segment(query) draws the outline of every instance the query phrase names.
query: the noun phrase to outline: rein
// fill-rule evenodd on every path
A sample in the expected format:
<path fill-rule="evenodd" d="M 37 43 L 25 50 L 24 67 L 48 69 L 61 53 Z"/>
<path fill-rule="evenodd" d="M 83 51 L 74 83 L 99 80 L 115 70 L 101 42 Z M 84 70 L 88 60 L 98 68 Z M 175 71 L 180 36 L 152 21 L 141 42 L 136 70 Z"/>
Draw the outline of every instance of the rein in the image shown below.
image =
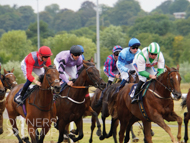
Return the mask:
<path fill-rule="evenodd" d="M 175 94 L 173 90 L 169 87 L 169 88 L 162 83 L 156 79 L 155 80 L 159 83 L 166 89 L 170 92 L 172 92 L 172 94 Z M 170 74 L 170 73 L 174 72 L 178 72 L 178 70 L 172 70 L 174 71 L 170 71 L 168 74 L 167 79 L 167 84 L 168 82 L 168 77 Z M 170 96 L 170 98 L 171 98 L 171 97 Z"/>
<path fill-rule="evenodd" d="M 0 103 L 4 102 L 6 98 L 2 98 L 4 99 L 0 100 Z"/>

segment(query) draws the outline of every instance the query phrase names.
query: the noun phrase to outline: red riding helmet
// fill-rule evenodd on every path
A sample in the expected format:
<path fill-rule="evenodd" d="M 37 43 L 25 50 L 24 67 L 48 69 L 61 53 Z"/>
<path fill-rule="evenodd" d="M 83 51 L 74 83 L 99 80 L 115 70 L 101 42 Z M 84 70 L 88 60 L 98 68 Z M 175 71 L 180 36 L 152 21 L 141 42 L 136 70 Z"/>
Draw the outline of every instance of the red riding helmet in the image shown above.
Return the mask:
<path fill-rule="evenodd" d="M 38 50 L 39 54 L 41 54 L 43 56 L 49 56 L 53 55 L 50 48 L 46 46 L 42 46 L 41 48 L 40 46 L 39 52 Z"/>

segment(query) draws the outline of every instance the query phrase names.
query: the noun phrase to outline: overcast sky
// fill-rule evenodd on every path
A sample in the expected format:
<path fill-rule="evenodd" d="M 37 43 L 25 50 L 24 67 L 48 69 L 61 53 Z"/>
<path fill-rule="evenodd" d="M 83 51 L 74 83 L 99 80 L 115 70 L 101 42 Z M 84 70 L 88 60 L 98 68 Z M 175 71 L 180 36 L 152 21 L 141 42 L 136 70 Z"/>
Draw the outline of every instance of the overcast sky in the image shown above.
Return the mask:
<path fill-rule="evenodd" d="M 66 8 L 71 9 L 75 11 L 77 11 L 80 7 L 83 2 L 87 0 L 1 0 L 0 1 L 0 5 L 7 5 L 7 4 L 11 6 L 11 7 L 15 4 L 20 7 L 21 6 L 31 5 L 35 12 L 37 12 L 37 1 L 38 1 L 39 11 L 44 11 L 45 6 L 47 6 L 53 4 L 58 4 L 60 7 L 60 9 Z M 140 4 L 142 9 L 146 11 L 147 12 L 149 12 L 155 8 L 163 2 L 167 0 L 137 0 Z M 113 6 L 118 0 L 98 0 L 99 4 L 105 4 L 109 6 Z M 97 4 L 97 0 L 89 0 L 96 4 Z"/>

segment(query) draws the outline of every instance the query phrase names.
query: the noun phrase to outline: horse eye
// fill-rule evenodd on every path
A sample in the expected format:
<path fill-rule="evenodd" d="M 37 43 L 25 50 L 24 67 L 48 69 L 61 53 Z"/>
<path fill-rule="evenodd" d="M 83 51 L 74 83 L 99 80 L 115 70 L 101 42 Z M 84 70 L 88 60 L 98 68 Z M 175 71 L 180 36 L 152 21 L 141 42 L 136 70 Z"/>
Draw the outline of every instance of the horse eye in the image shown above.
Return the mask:
<path fill-rule="evenodd" d="M 50 74 L 45 75 L 48 77 L 50 77 Z"/>

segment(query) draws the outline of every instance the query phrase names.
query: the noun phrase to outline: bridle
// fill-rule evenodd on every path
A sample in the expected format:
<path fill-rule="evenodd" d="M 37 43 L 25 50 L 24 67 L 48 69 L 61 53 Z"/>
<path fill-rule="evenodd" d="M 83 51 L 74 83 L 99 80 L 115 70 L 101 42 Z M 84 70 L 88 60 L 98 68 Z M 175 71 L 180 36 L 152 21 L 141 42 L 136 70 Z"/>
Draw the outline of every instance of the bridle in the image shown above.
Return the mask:
<path fill-rule="evenodd" d="M 5 77 L 8 75 L 15 75 L 12 73 L 8 73 L 4 75 L 5 79 L 6 80 L 2 80 L 2 81 L 5 86 L 5 82 L 8 86 L 8 89 L 12 89 L 14 87 L 12 86 L 13 84 L 17 85 L 17 82 L 15 81 L 10 83 L 8 80 L 9 79 Z"/>
<path fill-rule="evenodd" d="M 159 81 L 160 80 L 154 79 L 166 89 L 170 92 L 175 95 L 176 94 L 177 94 L 170 86 L 169 88 Z M 180 72 L 178 70 L 174 70 L 169 72 L 168 71 L 167 82 L 168 86 L 169 84 L 169 75 L 173 72 Z"/>
<path fill-rule="evenodd" d="M 59 81 L 60 80 L 56 79 L 52 82 L 50 82 L 47 76 L 45 76 L 47 81 L 48 81 L 48 83 L 49 87 L 47 88 L 43 88 L 39 87 L 40 90 L 49 90 L 53 91 L 54 87 L 52 86 L 54 82 L 55 83 L 59 83 Z M 55 68 L 51 68 L 52 69 L 57 69 Z M 47 72 L 50 68 L 48 70 L 47 68 L 47 71 L 45 72 Z"/>

